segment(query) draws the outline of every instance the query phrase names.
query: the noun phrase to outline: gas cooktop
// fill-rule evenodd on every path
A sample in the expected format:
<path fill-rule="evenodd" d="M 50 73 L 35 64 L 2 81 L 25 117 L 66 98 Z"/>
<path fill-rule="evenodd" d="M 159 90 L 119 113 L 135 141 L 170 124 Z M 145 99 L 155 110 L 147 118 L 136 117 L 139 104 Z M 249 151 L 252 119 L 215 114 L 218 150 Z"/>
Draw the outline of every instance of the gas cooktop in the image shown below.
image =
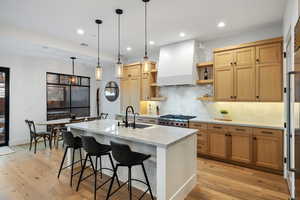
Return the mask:
<path fill-rule="evenodd" d="M 189 120 L 195 118 L 196 116 L 179 115 L 175 115 L 170 114 L 166 115 L 160 116 L 158 121 L 160 125 L 169 126 L 184 127 L 188 127 L 189 125 Z"/>
<path fill-rule="evenodd" d="M 159 117 L 162 118 L 169 119 L 180 120 L 189 120 L 195 118 L 196 116 L 181 115 L 175 115 L 169 114 L 167 115 L 163 115 Z"/>

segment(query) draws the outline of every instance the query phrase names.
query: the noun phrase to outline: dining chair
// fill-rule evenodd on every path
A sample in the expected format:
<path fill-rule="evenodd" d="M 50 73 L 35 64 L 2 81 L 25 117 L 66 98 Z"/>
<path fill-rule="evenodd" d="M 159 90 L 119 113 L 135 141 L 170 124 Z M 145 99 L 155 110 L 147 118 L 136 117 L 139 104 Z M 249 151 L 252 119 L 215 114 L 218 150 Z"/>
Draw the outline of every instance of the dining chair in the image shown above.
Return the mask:
<path fill-rule="evenodd" d="M 108 115 L 108 113 L 101 113 L 100 115 L 100 119 L 107 119 Z"/>
<path fill-rule="evenodd" d="M 34 142 L 34 153 L 36 153 L 36 149 L 37 143 L 40 139 L 42 139 L 44 140 L 45 148 L 47 147 L 46 140 L 50 141 L 49 142 L 50 149 L 52 149 L 52 145 L 51 143 L 52 137 L 50 132 L 43 131 L 41 132 L 37 132 L 36 129 L 34 121 L 29 120 L 25 120 L 29 128 L 30 134 L 30 145 L 29 149 L 31 152 L 33 140 Z"/>

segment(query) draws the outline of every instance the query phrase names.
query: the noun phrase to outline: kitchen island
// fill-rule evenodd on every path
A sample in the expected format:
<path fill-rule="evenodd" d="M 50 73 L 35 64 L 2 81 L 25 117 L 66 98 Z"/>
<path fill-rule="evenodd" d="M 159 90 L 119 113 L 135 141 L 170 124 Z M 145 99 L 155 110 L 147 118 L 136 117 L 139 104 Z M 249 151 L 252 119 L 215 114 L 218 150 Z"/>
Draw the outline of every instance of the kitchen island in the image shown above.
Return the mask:
<path fill-rule="evenodd" d="M 98 120 L 94 121 L 66 125 L 70 128 L 74 135 L 83 135 L 94 136 L 99 143 L 110 144 L 110 141 L 128 144 L 134 152 L 135 151 L 151 155 L 151 158 L 145 162 L 145 166 L 153 193 L 156 196 L 157 200 L 183 200 L 194 187 L 197 181 L 197 134 L 198 130 L 194 129 L 190 129 L 155 125 L 149 125 L 149 127 L 143 128 L 127 128 L 117 125 L 117 120 Z M 138 167 L 133 168 L 132 174 L 134 178 L 144 180 L 142 170 Z M 127 171 L 125 168 L 120 170 L 118 174 L 121 181 L 127 181 Z M 143 184 L 133 182 L 133 186 L 144 191 L 145 187 Z M 109 160 L 102 159 L 103 167 L 110 167 Z M 113 175 L 109 172 L 105 172 L 110 176 Z"/>

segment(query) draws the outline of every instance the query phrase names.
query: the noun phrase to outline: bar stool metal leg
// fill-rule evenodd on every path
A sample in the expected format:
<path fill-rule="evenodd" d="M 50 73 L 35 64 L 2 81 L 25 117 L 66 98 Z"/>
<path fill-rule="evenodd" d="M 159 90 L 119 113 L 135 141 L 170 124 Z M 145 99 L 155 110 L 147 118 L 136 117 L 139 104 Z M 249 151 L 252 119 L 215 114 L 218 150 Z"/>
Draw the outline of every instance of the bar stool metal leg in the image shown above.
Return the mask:
<path fill-rule="evenodd" d="M 70 185 L 72 188 L 73 174 L 74 169 L 73 171 L 74 167 L 74 163 L 75 149 L 73 148 L 72 152 L 72 156 L 71 163 L 72 163 L 71 168 L 71 172 Z"/>
<path fill-rule="evenodd" d="M 79 179 L 77 185 L 76 191 L 80 190 L 79 189 L 80 184 L 82 179 L 83 174 L 86 167 L 86 163 L 88 159 L 88 155 L 86 155 L 86 157 L 84 161 L 83 167 L 82 167 Z"/>
<path fill-rule="evenodd" d="M 106 200 L 109 200 L 109 196 L 110 198 L 112 188 L 114 181 L 115 178 L 117 173 L 117 170 L 119 166 L 117 165 L 115 169 L 114 170 L 113 176 L 111 181 L 107 195 Z"/>
<path fill-rule="evenodd" d="M 95 165 L 94 174 L 94 200 L 96 200 L 97 185 L 97 171 L 98 161 L 98 157 L 96 157 Z"/>
<path fill-rule="evenodd" d="M 66 147 L 62 161 L 60 167 L 59 172 L 57 177 L 59 178 L 61 173 L 62 168 L 65 161 L 65 159 L 68 149 L 68 147 Z"/>
<path fill-rule="evenodd" d="M 111 154 L 108 154 L 111 164 L 113 170 L 114 172 L 115 168 Z M 121 186 L 117 173 L 116 174 L 116 178 L 119 188 Z"/>
<path fill-rule="evenodd" d="M 129 193 L 130 196 L 129 197 L 130 200 L 132 200 L 132 188 L 131 173 L 131 166 L 129 166 L 128 169 L 128 179 Z"/>
<path fill-rule="evenodd" d="M 154 199 L 151 188 L 148 178 L 145 168 L 143 163 L 141 164 L 142 166 L 143 171 L 146 181 L 150 194 L 152 200 L 154 200 Z"/>

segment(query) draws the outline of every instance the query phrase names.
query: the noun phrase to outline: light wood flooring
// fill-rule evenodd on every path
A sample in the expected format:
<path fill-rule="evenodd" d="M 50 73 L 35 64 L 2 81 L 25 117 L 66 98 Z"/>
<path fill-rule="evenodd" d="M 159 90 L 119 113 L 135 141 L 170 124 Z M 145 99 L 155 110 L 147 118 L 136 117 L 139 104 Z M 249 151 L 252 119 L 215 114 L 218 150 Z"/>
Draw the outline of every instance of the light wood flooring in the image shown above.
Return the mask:
<path fill-rule="evenodd" d="M 72 200 L 78 200 L 93 199 L 93 178 L 88 179 L 82 183 L 79 193 L 69 186 L 69 170 L 65 170 L 58 181 L 57 176 L 58 167 L 63 153 L 62 148 L 50 151 L 49 149 L 45 150 L 40 144 L 36 155 L 28 151 L 26 146 L 22 146 L 14 147 L 16 153 L 4 156 L 0 156 L 0 200 Z M 210 160 L 204 159 L 198 159 L 198 184 L 185 200 L 288 200 L 288 190 L 285 182 L 281 176 L 267 173 Z M 127 200 L 128 198 L 126 186 L 120 192 L 113 196 L 112 200 Z M 97 199 L 105 199 L 107 187 L 97 191 Z M 135 190 L 135 200 L 141 192 Z M 74 183 L 77 183 L 77 177 L 74 177 Z M 146 196 L 145 200 L 150 200 L 149 196 Z"/>

